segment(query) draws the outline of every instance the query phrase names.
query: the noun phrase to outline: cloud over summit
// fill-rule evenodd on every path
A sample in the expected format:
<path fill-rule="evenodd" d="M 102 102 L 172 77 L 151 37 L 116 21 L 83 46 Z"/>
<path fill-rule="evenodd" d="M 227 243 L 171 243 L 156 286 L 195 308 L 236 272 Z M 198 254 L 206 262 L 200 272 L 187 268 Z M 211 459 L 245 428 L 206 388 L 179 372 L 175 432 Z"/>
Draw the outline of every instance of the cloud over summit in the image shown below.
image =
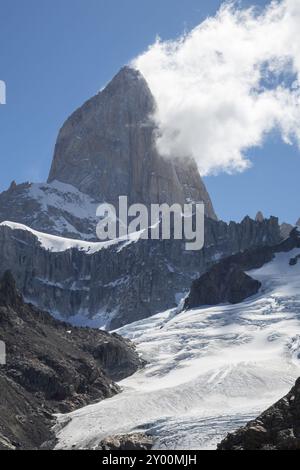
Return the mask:
<path fill-rule="evenodd" d="M 167 156 L 193 156 L 198 163 L 201 172 L 205 175 L 222 171 L 242 171 L 250 165 L 245 153 L 252 147 L 262 145 L 267 134 L 275 129 L 279 130 L 284 141 L 289 144 L 296 142 L 300 147 L 300 0 L 273 1 L 262 11 L 258 12 L 254 9 L 239 9 L 235 2 L 225 3 L 214 17 L 209 18 L 178 39 L 164 42 L 158 39 L 147 51 L 134 60 L 133 64 L 144 74 L 159 106 L 155 117 L 160 129 L 157 144 L 161 153 Z"/>

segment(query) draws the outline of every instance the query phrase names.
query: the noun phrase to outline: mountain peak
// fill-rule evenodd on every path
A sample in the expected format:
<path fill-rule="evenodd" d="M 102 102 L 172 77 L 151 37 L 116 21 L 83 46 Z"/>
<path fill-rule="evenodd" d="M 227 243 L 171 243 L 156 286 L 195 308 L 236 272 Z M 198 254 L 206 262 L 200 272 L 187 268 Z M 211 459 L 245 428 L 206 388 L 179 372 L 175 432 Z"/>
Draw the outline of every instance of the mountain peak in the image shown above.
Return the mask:
<path fill-rule="evenodd" d="M 146 83 L 147 83 L 141 72 L 135 68 L 127 65 L 123 67 L 122 67 L 112 80 L 113 81 L 120 80 L 124 80 L 128 81 L 133 80 L 142 80 Z"/>
<path fill-rule="evenodd" d="M 204 201 L 206 208 L 206 216 L 216 219 L 215 213 L 210 198 L 200 177 L 196 163 L 192 160 L 179 161 L 175 154 L 173 159 L 166 159 L 158 153 L 155 142 L 157 127 L 152 118 L 156 106 L 154 98 L 145 79 L 139 71 L 126 65 L 100 93 L 92 98 L 70 116 L 63 126 L 58 137 L 48 182 L 59 181 L 73 186 L 83 193 L 87 194 L 96 201 L 117 204 L 119 196 L 127 195 L 130 204 L 137 203 L 148 205 L 154 203 L 183 204 L 191 200 L 197 202 Z"/>

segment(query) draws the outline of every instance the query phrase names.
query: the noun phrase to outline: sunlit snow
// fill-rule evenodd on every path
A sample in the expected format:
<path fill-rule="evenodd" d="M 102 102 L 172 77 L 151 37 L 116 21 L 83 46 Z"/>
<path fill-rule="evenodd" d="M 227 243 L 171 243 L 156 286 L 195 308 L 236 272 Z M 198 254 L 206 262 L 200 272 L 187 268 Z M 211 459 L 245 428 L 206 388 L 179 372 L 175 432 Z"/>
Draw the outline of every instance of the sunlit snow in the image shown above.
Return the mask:
<path fill-rule="evenodd" d="M 155 447 L 161 449 L 213 449 L 228 432 L 237 428 L 257 415 L 284 395 L 300 375 L 300 260 L 296 266 L 289 266 L 289 260 L 300 253 L 299 249 L 289 253 L 277 255 L 275 260 L 258 270 L 250 272 L 252 276 L 262 281 L 263 285 L 261 293 L 239 305 L 228 305 L 205 308 L 184 312 L 168 311 L 120 329 L 119 333 L 133 340 L 142 356 L 149 362 L 146 368 L 120 383 L 124 391 L 120 395 L 69 414 L 59 416 L 56 430 L 59 441 L 56 448 L 94 448 L 105 436 L 142 430 L 150 432 L 156 439 Z"/>

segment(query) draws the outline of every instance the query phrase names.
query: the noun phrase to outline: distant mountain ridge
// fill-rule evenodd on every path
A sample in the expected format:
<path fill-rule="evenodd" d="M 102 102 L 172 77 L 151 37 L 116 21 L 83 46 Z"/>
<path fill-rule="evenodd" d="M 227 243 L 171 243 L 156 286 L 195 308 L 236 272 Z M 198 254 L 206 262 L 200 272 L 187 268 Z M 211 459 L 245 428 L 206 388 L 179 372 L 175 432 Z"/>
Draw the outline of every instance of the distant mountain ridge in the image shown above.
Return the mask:
<path fill-rule="evenodd" d="M 125 66 L 106 88 L 88 101 L 68 118 L 59 133 L 49 177 L 47 183 L 12 183 L 8 190 L 0 194 L 0 222 L 13 222 L 0 225 L 0 274 L 9 268 L 14 275 L 19 289 L 26 298 L 57 316 L 75 323 L 112 329 L 176 306 L 189 289 L 192 281 L 222 258 L 251 247 L 278 243 L 281 237 L 277 218 L 264 219 L 262 213 L 256 222 L 247 217 L 240 223 L 225 223 L 217 219 L 214 209 L 195 162 L 188 158 L 181 160 L 177 158 L 166 159 L 159 155 L 155 145 L 157 129 L 152 117 L 155 107 L 155 101 L 144 78 L 138 71 Z M 206 210 L 204 249 L 198 252 L 187 252 L 183 242 L 176 240 L 129 240 L 127 244 L 117 241 L 100 250 L 82 250 L 79 242 L 96 243 L 96 207 L 104 201 L 116 204 L 119 195 L 127 195 L 130 203 L 166 203 L 204 202 Z M 62 237 L 57 244 L 66 250 L 57 250 L 43 242 L 51 236 Z"/>
<path fill-rule="evenodd" d="M 127 195 L 130 204 L 139 203 L 148 205 L 152 203 L 183 203 L 192 201 L 205 203 L 207 216 L 216 220 L 216 215 L 204 184 L 201 179 L 195 162 L 190 157 L 180 161 L 175 154 L 173 159 L 164 159 L 157 151 L 155 141 L 157 130 L 152 118 L 156 104 L 146 81 L 139 71 L 125 66 L 113 79 L 102 92 L 92 98 L 70 116 L 61 129 L 57 141 L 48 183 L 56 180 L 73 186 L 97 200 L 117 204 L 119 195 Z"/>

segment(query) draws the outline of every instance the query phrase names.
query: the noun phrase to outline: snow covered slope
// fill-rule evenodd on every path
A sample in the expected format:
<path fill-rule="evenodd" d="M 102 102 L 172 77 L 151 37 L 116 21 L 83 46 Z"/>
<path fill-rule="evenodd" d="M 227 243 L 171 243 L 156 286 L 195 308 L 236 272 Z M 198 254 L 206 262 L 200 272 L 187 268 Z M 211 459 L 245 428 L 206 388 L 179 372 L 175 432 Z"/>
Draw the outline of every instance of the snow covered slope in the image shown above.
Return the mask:
<path fill-rule="evenodd" d="M 300 248 L 290 252 L 278 254 L 274 260 L 260 269 L 251 272 L 251 276 L 261 281 L 263 286 L 259 295 L 235 306 L 226 305 L 183 312 L 168 311 L 121 329 L 119 333 L 135 341 L 139 351 L 148 362 L 146 368 L 120 383 L 124 392 L 113 398 L 69 414 L 59 416 L 57 425 L 58 449 L 74 448 L 93 448 L 105 436 L 145 429 L 156 437 L 156 449 L 214 449 L 226 434 L 248 421 L 285 394 L 300 374 L 300 258 L 295 266 L 289 265 L 290 259 L 300 254 Z"/>
<path fill-rule="evenodd" d="M 4 226 L 16 231 L 20 230 L 30 233 L 36 237 L 41 246 L 46 250 L 56 253 L 63 252 L 67 250 L 74 249 L 85 252 L 88 254 L 93 254 L 103 249 L 116 245 L 120 245 L 118 252 L 119 251 L 130 244 L 138 241 L 143 233 L 143 231 L 136 232 L 120 238 L 105 242 L 89 242 L 81 240 L 70 239 L 36 231 L 27 226 L 13 222 L 5 221 L 0 223 L 0 227 Z"/>

